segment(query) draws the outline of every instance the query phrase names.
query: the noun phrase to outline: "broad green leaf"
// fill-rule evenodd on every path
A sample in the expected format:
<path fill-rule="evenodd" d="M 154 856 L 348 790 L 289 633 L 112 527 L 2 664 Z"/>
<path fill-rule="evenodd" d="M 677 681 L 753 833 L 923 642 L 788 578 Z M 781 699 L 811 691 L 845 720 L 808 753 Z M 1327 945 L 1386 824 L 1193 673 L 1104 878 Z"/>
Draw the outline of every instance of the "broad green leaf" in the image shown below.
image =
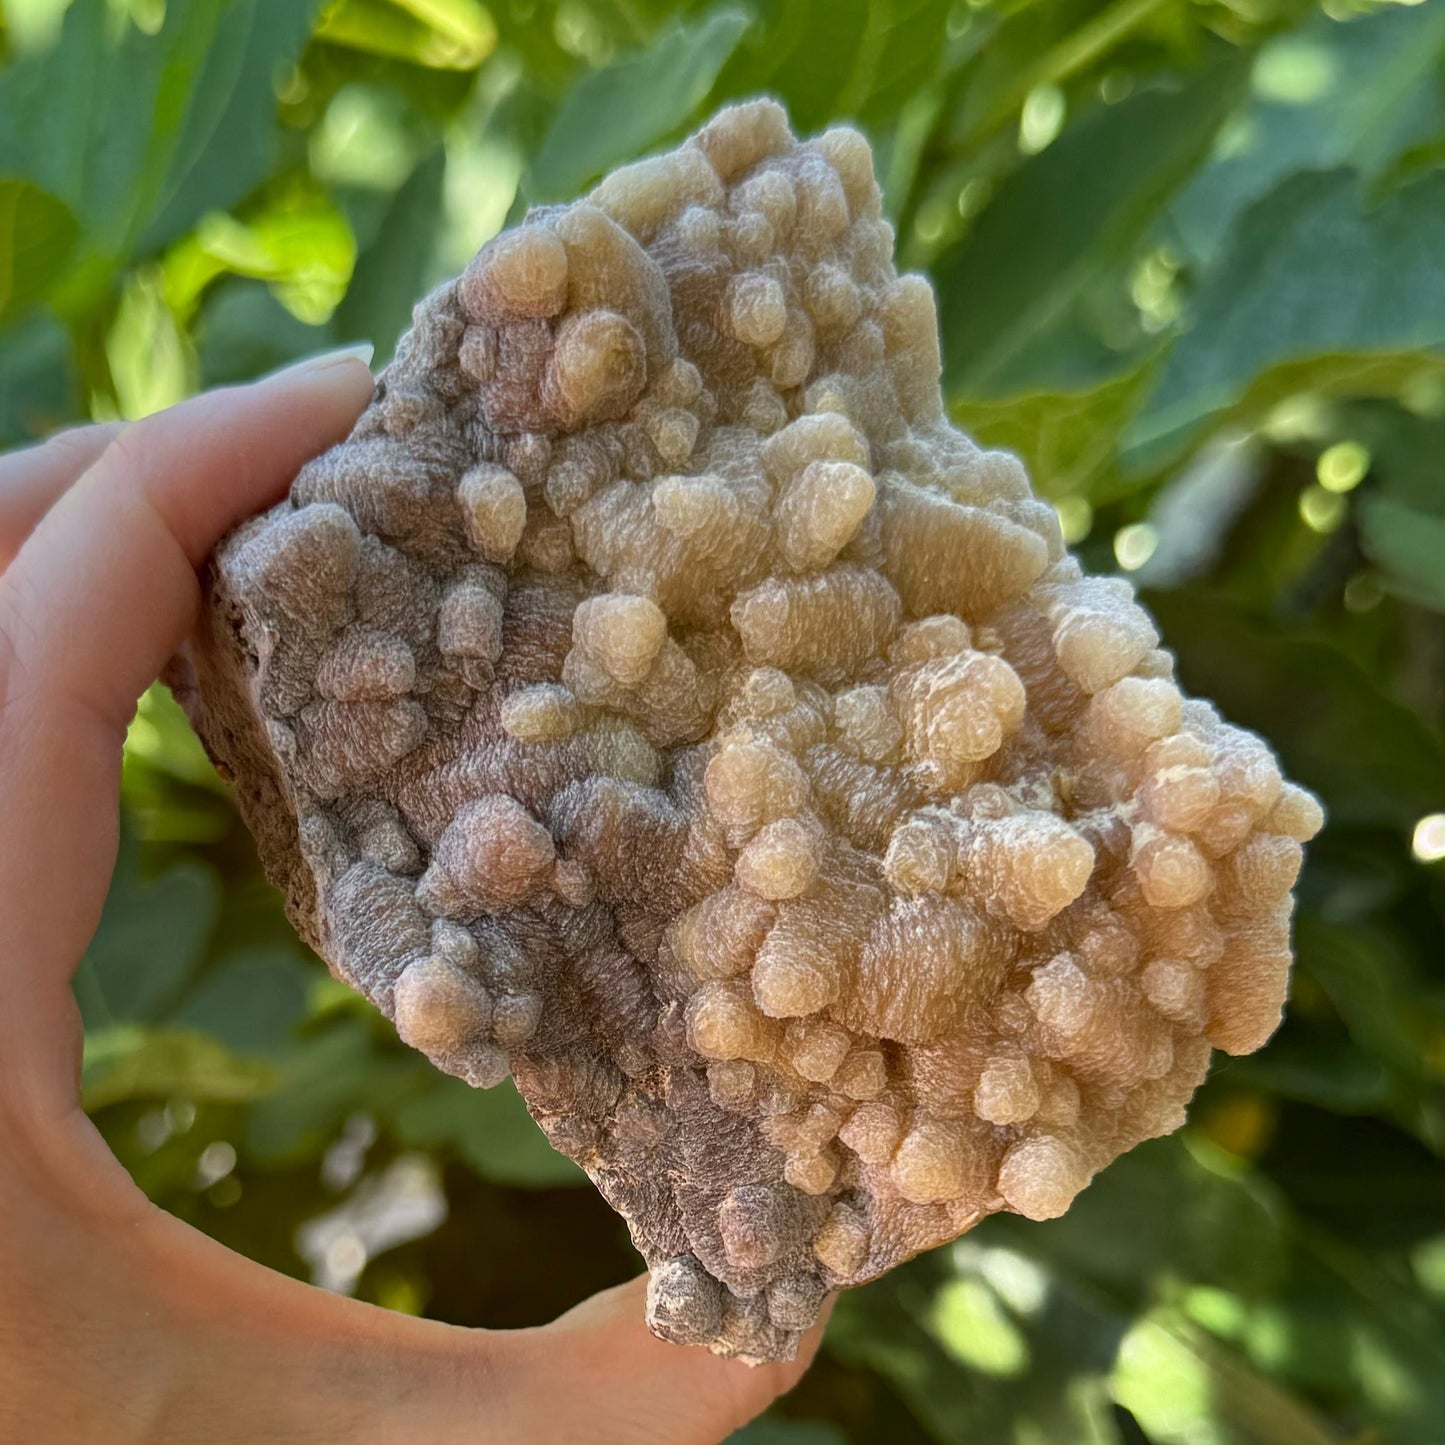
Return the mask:
<path fill-rule="evenodd" d="M 172 1016 L 176 1025 L 197 1031 L 242 1054 L 269 1056 L 279 1053 L 288 1043 L 291 1032 L 303 1017 L 308 988 L 313 972 L 302 960 L 296 947 L 272 946 L 235 951 L 218 958 L 186 996 Z"/>
<path fill-rule="evenodd" d="M 409 1062 L 378 1059 L 372 1047 L 370 1020 L 348 1015 L 331 1026 L 308 1033 L 282 1062 L 275 1094 L 260 1100 L 248 1113 L 244 1138 L 247 1155 L 269 1167 L 292 1164 L 319 1154 L 336 1136 L 346 1119 L 369 1108 L 376 1091 L 408 1090 L 413 1076 Z"/>
<path fill-rule="evenodd" d="M 1064 1216 L 1038 1226 L 1013 1216 L 996 1216 L 976 1238 L 1013 1248 L 1053 1275 L 1068 1278 L 1076 1290 L 1092 1290 L 1116 1308 L 1130 1313 L 1148 1305 L 1159 1277 L 1172 1276 L 1194 1283 L 1249 1293 L 1266 1291 L 1280 1280 L 1287 1263 L 1281 1251 L 1289 1226 L 1277 1199 L 1235 1172 L 1206 1141 L 1176 1137 L 1145 1143 L 1113 1162 L 1093 1180 Z"/>
<path fill-rule="evenodd" d="M 1383 569 L 1399 592 L 1437 611 L 1445 613 L 1445 515 L 1432 515 L 1383 496 L 1365 499 L 1361 515 L 1363 545 L 1368 555 Z M 1441 472 L 1441 492 L 1445 496 L 1445 471 Z"/>
<path fill-rule="evenodd" d="M 1059 377 L 1059 358 L 1047 343 L 1099 277 L 1116 273 L 1208 147 L 1238 85 L 1236 66 L 1208 69 L 1182 88 L 1144 90 L 1112 106 L 1099 106 L 1006 180 L 962 243 L 935 263 L 947 391 L 953 399 L 1008 396 L 1021 392 L 1076 388 L 1077 379 Z"/>
<path fill-rule="evenodd" d="M 77 226 L 68 206 L 24 178 L 0 177 L 0 327 L 7 326 L 44 296 L 63 271 L 76 238 Z"/>
<path fill-rule="evenodd" d="M 1385 1110 L 1395 1087 L 1385 1064 L 1346 1041 L 1327 1046 L 1315 1038 L 1292 1045 L 1287 1036 L 1275 1036 L 1265 1053 L 1237 1060 L 1231 1065 L 1232 1081 L 1341 1113 L 1356 1114 Z"/>
<path fill-rule="evenodd" d="M 1404 150 L 1445 130 L 1445 90 L 1438 79 L 1445 54 L 1445 6 L 1387 6 L 1345 22 L 1318 13 L 1300 27 L 1286 31 L 1263 46 L 1254 61 L 1249 101 L 1222 131 L 1215 155 L 1180 195 L 1170 211 L 1181 242 L 1198 262 L 1214 258 L 1239 213 L 1295 171 L 1353 165 L 1369 178 L 1379 177 Z"/>
<path fill-rule="evenodd" d="M 1216 265 L 1204 275 L 1192 305 L 1193 322 L 1166 359 L 1156 388 L 1130 433 L 1131 444 L 1143 447 L 1195 429 L 1221 409 L 1235 404 L 1260 374 L 1285 365 L 1304 366 L 1313 359 L 1445 349 L 1445 291 L 1439 286 L 1437 258 L 1445 248 L 1445 170 L 1430 172 L 1372 206 L 1351 172 L 1306 173 L 1293 177 L 1242 215 Z M 1295 386 L 1308 385 L 1308 371 L 1295 375 Z"/>
<path fill-rule="evenodd" d="M 152 1023 L 165 1019 L 200 965 L 218 913 L 221 887 L 214 872 L 196 860 L 178 863 L 153 878 L 141 872 L 136 844 L 124 840 L 98 929 L 85 958 L 92 993 L 91 1007 L 85 1010 L 87 1028 L 114 1022 Z"/>
<path fill-rule="evenodd" d="M 1445 807 L 1445 746 L 1418 718 L 1383 694 L 1363 670 L 1326 640 L 1245 613 L 1221 597 L 1190 590 L 1146 593 L 1146 602 L 1159 621 L 1166 645 L 1178 650 L 1181 681 L 1193 695 L 1214 699 L 1227 719 L 1264 732 L 1280 755 L 1288 775 L 1321 794 L 1335 823 L 1392 827 L 1406 835 L 1423 813 Z"/>
<path fill-rule="evenodd" d="M 937 77 L 945 46 L 949 22 L 956 9 L 948 0 L 893 0 L 887 4 L 871 6 L 858 65 L 833 105 L 833 114 L 882 128 L 894 124 L 898 113 Z"/>
<path fill-rule="evenodd" d="M 276 79 L 299 60 L 321 0 L 233 0 L 205 57 L 188 114 L 177 128 L 182 141 L 172 160 L 162 204 L 141 245 L 150 250 L 173 240 L 207 211 L 231 208 L 264 178 L 276 158 L 281 139 L 274 119 Z"/>
<path fill-rule="evenodd" d="M 373 241 L 359 253 L 348 290 L 332 321 L 338 335 L 369 340 L 376 346 L 376 366 L 386 363 L 431 275 L 434 248 L 439 229 L 446 154 L 439 148 L 420 162 L 389 203 Z"/>
<path fill-rule="evenodd" d="M 750 17 L 740 9 L 724 6 L 696 23 L 677 24 L 645 50 L 582 77 L 563 103 L 539 149 L 527 181 L 528 196 L 537 202 L 568 199 L 613 166 L 634 158 L 673 133 L 691 117 L 712 88 L 722 66 L 747 29 Z"/>
<path fill-rule="evenodd" d="M 173 166 L 188 140 L 183 128 L 212 50 L 223 33 L 228 0 L 171 0 L 159 33 L 150 36 L 97 0 L 84 0 L 69 7 L 58 45 L 41 55 L 24 58 L 0 75 L 0 167 L 25 175 L 66 203 L 80 222 L 91 268 L 73 279 L 74 305 L 85 304 L 109 260 L 126 253 L 165 197 Z"/>
<path fill-rule="evenodd" d="M 477 1090 L 456 1079 L 439 1075 L 432 1086 L 399 1107 L 391 1118 L 399 1139 L 411 1147 L 453 1150 L 481 1177 L 505 1184 L 537 1188 L 586 1183 L 577 1165 L 552 1149 L 509 1082 L 487 1090 Z"/>
<path fill-rule="evenodd" d="M 117 1025 L 87 1034 L 82 1079 L 82 1103 L 89 1113 L 130 1100 L 182 1097 L 195 1102 L 245 1102 L 259 1097 L 275 1087 L 277 1072 L 265 1063 L 240 1057 L 206 1034 L 180 1029 Z"/>

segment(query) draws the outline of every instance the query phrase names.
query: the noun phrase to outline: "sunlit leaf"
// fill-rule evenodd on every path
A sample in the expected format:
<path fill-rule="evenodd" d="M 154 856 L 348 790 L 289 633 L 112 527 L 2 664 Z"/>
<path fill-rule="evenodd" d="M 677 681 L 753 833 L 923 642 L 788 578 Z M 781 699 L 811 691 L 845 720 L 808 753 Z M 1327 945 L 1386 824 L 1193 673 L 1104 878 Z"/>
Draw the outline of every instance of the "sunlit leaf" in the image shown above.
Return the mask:
<path fill-rule="evenodd" d="M 106 343 L 106 353 L 120 418 L 128 420 L 137 419 L 177 403 L 194 389 L 194 360 L 189 341 L 166 297 L 166 288 L 158 268 L 149 267 L 132 274 L 123 292 Z"/>
<path fill-rule="evenodd" d="M 1160 1445 L 1338 1445 L 1338 1437 L 1299 1400 L 1170 1311 L 1159 1311 L 1139 1321 L 1122 1341 L 1112 1383 L 1115 1397 Z"/>
<path fill-rule="evenodd" d="M 224 791 L 224 787 L 185 715 L 167 687 L 154 683 L 141 698 L 126 737 L 125 752 L 127 763 L 139 763 L 186 784 Z"/>
<path fill-rule="evenodd" d="M 135 1099 L 166 1099 L 177 1095 L 193 1101 L 241 1102 L 255 1099 L 275 1087 L 277 1072 L 265 1063 L 239 1057 L 213 1038 L 201 1033 L 179 1029 L 155 1029 L 119 1024 L 87 1035 L 82 1082 L 82 1098 L 85 1109 L 94 1111 Z"/>
<path fill-rule="evenodd" d="M 227 273 L 265 280 L 288 311 L 307 324 L 326 322 L 346 292 L 356 259 L 356 241 L 349 222 L 331 198 L 313 183 L 288 182 L 244 217 L 214 212 L 204 217 L 191 235 L 169 252 L 165 262 L 166 297 L 178 315 L 190 315 L 207 287 Z"/>
<path fill-rule="evenodd" d="M 317 28 L 318 37 L 334 44 L 438 69 L 469 70 L 476 67 L 490 54 L 496 43 L 496 27 L 488 11 L 476 0 L 334 0 L 324 12 Z"/>

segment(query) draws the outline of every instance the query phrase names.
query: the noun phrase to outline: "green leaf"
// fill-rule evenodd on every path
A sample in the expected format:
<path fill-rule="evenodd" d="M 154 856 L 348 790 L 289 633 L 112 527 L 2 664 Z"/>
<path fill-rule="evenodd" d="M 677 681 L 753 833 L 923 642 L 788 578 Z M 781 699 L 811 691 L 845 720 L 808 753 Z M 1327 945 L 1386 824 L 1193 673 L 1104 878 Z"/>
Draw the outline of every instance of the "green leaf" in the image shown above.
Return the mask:
<path fill-rule="evenodd" d="M 279 76 L 299 60 L 322 0 L 236 0 L 225 14 L 196 82 L 190 109 L 178 129 L 181 142 L 171 163 L 164 202 L 141 243 L 144 250 L 156 249 L 182 233 L 207 211 L 229 209 L 264 179 L 275 160 L 279 142 L 274 87 Z"/>
<path fill-rule="evenodd" d="M 400 1106 L 391 1118 L 399 1139 L 410 1146 L 429 1149 L 446 1148 L 454 1150 L 478 1175 L 498 1183 L 536 1188 L 586 1183 L 585 1177 L 573 1162 L 555 1151 L 532 1119 L 510 1081 L 489 1090 L 475 1090 L 460 1080 L 438 1075 L 433 1086 Z"/>
<path fill-rule="evenodd" d="M 1118 1364 L 1111 1381 L 1115 1399 L 1130 1411 L 1152 1440 L 1162 1445 L 1339 1445 L 1338 1439 L 1313 1410 L 1170 1309 L 1158 1309 L 1136 1323 L 1121 1343 Z"/>
<path fill-rule="evenodd" d="M 1445 746 L 1417 717 L 1385 696 L 1357 664 L 1324 639 L 1248 614 L 1222 597 L 1184 590 L 1146 593 L 1146 603 L 1159 621 L 1166 644 L 1178 651 L 1180 678 L 1191 694 L 1214 699 L 1227 719 L 1265 733 L 1279 753 L 1288 775 L 1321 794 L 1332 822 L 1342 825 L 1380 825 L 1408 833 L 1422 813 L 1445 807 Z"/>
<path fill-rule="evenodd" d="M 76 222 L 67 205 L 27 180 L 8 177 L 0 179 L 0 327 L 7 326 L 45 295 L 64 270 L 77 234 Z"/>
<path fill-rule="evenodd" d="M 203 385 L 213 386 L 251 379 L 329 347 L 333 333 L 330 328 L 303 322 L 281 305 L 269 288 L 259 282 L 238 278 L 221 280 L 206 297 L 197 327 L 199 366 Z"/>
<path fill-rule="evenodd" d="M 1148 372 L 1142 369 L 1119 376 L 1090 389 L 1065 392 L 1038 392 L 996 401 L 960 399 L 951 406 L 953 419 L 981 444 L 1015 451 L 1025 462 L 1037 491 L 1050 498 L 1095 492 L 1112 467 L 1119 433 L 1140 402 L 1148 383 Z"/>
<path fill-rule="evenodd" d="M 244 1102 L 263 1096 L 277 1084 L 277 1072 L 269 1065 L 237 1056 L 219 1042 L 200 1033 L 179 1029 L 155 1029 L 120 1024 L 87 1035 L 82 1076 L 82 1103 L 89 1113 L 129 1100 L 183 1097 L 195 1102 Z"/>
<path fill-rule="evenodd" d="M 1345 171 L 1295 175 L 1244 214 L 1216 264 L 1203 278 L 1192 306 L 1193 322 L 1166 359 L 1156 388 L 1130 433 L 1130 445 L 1142 447 L 1194 431 L 1218 412 L 1237 403 L 1257 377 L 1277 367 L 1295 365 L 1294 386 L 1302 390 L 1311 383 L 1307 364 L 1315 358 L 1363 357 L 1445 348 L 1445 292 L 1438 284 L 1438 257 L 1445 249 L 1445 170 L 1428 173 L 1371 208 L 1355 175 Z"/>
<path fill-rule="evenodd" d="M 480 65 L 495 48 L 497 28 L 489 12 L 476 0 L 380 0 L 343 0 L 327 9 L 316 31 L 319 39 L 375 55 L 407 61 L 433 69 L 470 70 Z"/>
<path fill-rule="evenodd" d="M 340 337 L 368 339 L 375 345 L 378 368 L 388 359 L 431 273 L 434 247 L 438 234 L 446 161 L 440 147 L 420 162 L 390 201 L 373 241 L 359 253 L 347 292 L 333 319 L 333 328 Z"/>
<path fill-rule="evenodd" d="M 370 1020 L 353 1014 L 300 1040 L 283 1062 L 276 1091 L 250 1109 L 246 1124 L 245 1138 L 247 1154 L 270 1167 L 291 1164 L 319 1153 L 332 1140 L 348 1117 L 369 1107 L 374 1093 L 409 1086 L 411 1068 L 377 1060 L 372 1048 Z"/>
<path fill-rule="evenodd" d="M 795 1420 L 770 1413 L 766 1415 L 730 1435 L 724 1445 L 848 1445 L 845 1437 L 832 1426 L 814 1421 Z"/>
<path fill-rule="evenodd" d="M 1394 588 L 1404 595 L 1439 612 L 1445 612 L 1445 517 L 1429 514 L 1384 496 L 1365 498 L 1361 511 L 1361 541 L 1368 556 L 1387 573 Z"/>
<path fill-rule="evenodd" d="M 611 167 L 634 158 L 667 137 L 687 121 L 710 92 L 722 66 L 748 27 L 749 17 L 743 10 L 727 7 L 716 10 L 700 21 L 671 27 L 643 51 L 583 76 L 568 96 L 551 125 L 532 166 L 526 189 L 533 201 L 568 199 Z"/>
<path fill-rule="evenodd" d="M 68 335 L 51 314 L 42 310 L 32 312 L 0 336 L 0 446 L 11 446 L 43 436 L 73 418 L 75 385 Z"/>
<path fill-rule="evenodd" d="M 1018 1252 L 976 1244 L 976 1235 L 951 1248 L 910 1262 L 862 1290 L 841 1295 L 828 1331 L 829 1351 L 853 1366 L 864 1366 L 888 1379 L 932 1438 L 943 1445 L 961 1441 L 987 1441 L 991 1445 L 1026 1445 L 1056 1441 L 1079 1445 L 1125 1445 L 1107 1400 L 1107 1374 L 1125 1321 L 1097 1297 L 1075 1291 Z"/>
<path fill-rule="evenodd" d="M 1089 286 L 1117 272 L 1206 150 L 1237 89 L 1239 67 L 1228 64 L 1203 72 L 1182 88 L 1144 90 L 1113 106 L 1099 106 L 1006 180 L 961 244 L 935 264 L 948 394 L 973 399 L 1079 386 L 1077 377 L 1060 375 L 1058 348 L 1049 339 L 1067 325 Z"/>
<path fill-rule="evenodd" d="M 269 1056 L 280 1051 L 303 1016 L 312 973 L 294 947 L 278 946 L 251 948 L 221 957 L 188 993 L 173 1015 L 175 1023 L 203 1034 L 240 1053 Z"/>
<path fill-rule="evenodd" d="M 124 742 L 126 764 L 141 764 L 183 784 L 211 789 L 229 796 L 182 709 L 166 686 L 156 682 L 142 696 Z"/>
<path fill-rule="evenodd" d="M 1343 23 L 1322 13 L 1269 41 L 1255 58 L 1250 101 L 1224 128 L 1216 154 L 1181 194 L 1171 211 L 1180 240 L 1198 262 L 1216 256 L 1238 214 L 1294 172 L 1351 165 L 1371 180 L 1383 174 L 1402 152 L 1445 129 L 1445 99 L 1439 83 L 1439 67 L 1445 55 L 1445 9 L 1437 5 L 1390 6 Z"/>
<path fill-rule="evenodd" d="M 124 1021 L 148 1023 L 165 1018 L 202 961 L 218 913 L 221 887 L 213 871 L 196 861 L 181 862 L 152 878 L 141 873 L 135 844 L 126 841 L 122 847 L 98 929 L 85 958 L 89 975 L 104 1012 L 86 1018 L 87 1026 Z"/>
<path fill-rule="evenodd" d="M 65 202 L 80 221 L 92 264 L 102 267 L 127 252 L 166 195 L 168 178 L 184 141 L 182 123 L 190 111 L 210 53 L 223 32 L 228 0 L 171 0 L 159 33 L 150 36 L 97 0 L 71 5 L 57 46 L 42 55 L 25 58 L 0 75 L 0 166 L 27 176 Z M 87 274 L 75 279 L 83 296 L 97 282 Z"/>

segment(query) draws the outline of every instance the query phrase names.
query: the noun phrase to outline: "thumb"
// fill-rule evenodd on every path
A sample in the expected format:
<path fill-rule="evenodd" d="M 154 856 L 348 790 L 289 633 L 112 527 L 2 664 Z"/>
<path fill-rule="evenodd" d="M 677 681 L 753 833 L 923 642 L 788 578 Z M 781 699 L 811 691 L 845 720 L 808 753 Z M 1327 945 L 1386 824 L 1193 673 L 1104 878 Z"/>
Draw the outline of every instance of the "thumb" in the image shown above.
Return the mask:
<path fill-rule="evenodd" d="M 557 1430 L 555 1438 L 595 1445 L 715 1445 L 762 1412 L 801 1379 L 820 1346 L 831 1300 L 818 1324 L 804 1335 L 796 1361 L 755 1366 L 719 1358 L 698 1347 L 668 1344 L 652 1336 L 644 1321 L 647 1280 L 645 1276 L 591 1297 L 547 1327 L 526 1332 L 522 1369 L 530 1365 L 536 1387 L 519 1392 L 522 1397 L 544 1401 L 554 1429 L 561 1411 L 569 1428 Z"/>

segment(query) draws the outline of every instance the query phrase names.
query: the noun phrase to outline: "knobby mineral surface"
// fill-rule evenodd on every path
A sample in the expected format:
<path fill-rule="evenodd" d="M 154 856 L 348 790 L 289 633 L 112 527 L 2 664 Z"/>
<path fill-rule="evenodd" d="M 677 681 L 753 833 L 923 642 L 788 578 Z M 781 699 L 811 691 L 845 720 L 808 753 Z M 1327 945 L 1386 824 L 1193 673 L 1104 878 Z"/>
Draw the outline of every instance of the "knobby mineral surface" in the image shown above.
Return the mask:
<path fill-rule="evenodd" d="M 658 1335 L 756 1361 L 789 1357 L 827 1291 L 864 1281 L 999 1210 L 1050 1218 L 1120 1151 L 1178 1127 L 1215 1047 L 1254 1050 L 1277 1025 L 1287 982 L 1291 886 L 1322 813 L 1257 740 L 1181 694 L 1154 626 L 1121 580 L 1084 577 L 1014 456 L 978 449 L 944 416 L 934 300 L 923 278 L 897 275 L 866 141 L 845 128 L 799 144 L 774 103 L 727 110 L 675 152 L 619 170 L 576 205 L 538 210 L 427 299 L 352 437 L 303 469 L 284 504 L 239 528 L 217 552 L 182 698 L 223 769 L 307 940 L 440 1068 L 484 1087 L 511 1075 L 552 1143 L 580 1163 L 628 1223 L 653 1272 L 648 1321 Z"/>

